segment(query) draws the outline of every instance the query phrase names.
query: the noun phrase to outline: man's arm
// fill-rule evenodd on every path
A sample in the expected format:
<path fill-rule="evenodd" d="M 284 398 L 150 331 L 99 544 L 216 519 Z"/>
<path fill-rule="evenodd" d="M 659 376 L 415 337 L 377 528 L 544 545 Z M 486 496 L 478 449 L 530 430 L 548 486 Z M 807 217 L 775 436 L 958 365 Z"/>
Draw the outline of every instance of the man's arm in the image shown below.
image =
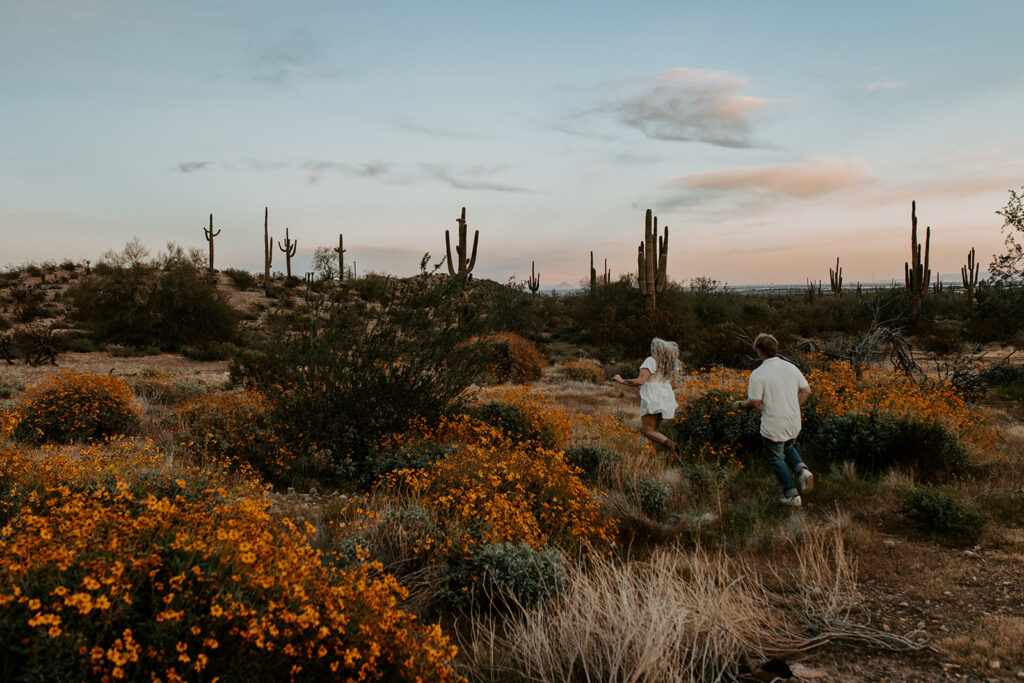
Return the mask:
<path fill-rule="evenodd" d="M 740 408 L 751 409 L 760 409 L 762 401 L 757 399 L 748 399 L 741 401 L 734 401 L 732 404 L 732 409 L 735 410 Z"/>
<path fill-rule="evenodd" d="M 798 401 L 800 406 L 804 405 L 811 395 L 813 393 L 809 387 L 802 387 L 798 392 Z"/>

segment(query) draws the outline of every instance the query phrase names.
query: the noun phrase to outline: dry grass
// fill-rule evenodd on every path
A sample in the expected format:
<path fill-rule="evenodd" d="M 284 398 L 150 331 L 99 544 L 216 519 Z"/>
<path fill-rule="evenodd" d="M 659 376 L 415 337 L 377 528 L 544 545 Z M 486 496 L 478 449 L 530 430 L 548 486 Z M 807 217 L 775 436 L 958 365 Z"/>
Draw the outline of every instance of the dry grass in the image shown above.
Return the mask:
<path fill-rule="evenodd" d="M 761 575 L 753 563 L 698 549 L 689 553 L 661 548 L 646 560 L 620 563 L 608 558 L 595 561 L 589 566 L 571 568 L 567 591 L 555 602 L 496 621 L 477 620 L 461 652 L 467 675 L 482 680 L 591 681 L 707 681 L 734 674 L 743 662 L 813 647 L 827 638 L 806 639 L 799 627 L 810 625 L 827 627 L 831 637 L 837 637 L 856 598 L 856 573 L 842 541 L 839 523 L 828 529 L 804 531 L 794 543 L 788 566 Z"/>
<path fill-rule="evenodd" d="M 1024 666 L 1024 617 L 991 615 L 984 617 L 978 627 L 968 634 L 962 634 L 942 640 L 938 644 L 939 651 L 952 661 L 985 670 L 1005 669 L 1010 667 L 1017 668 Z"/>

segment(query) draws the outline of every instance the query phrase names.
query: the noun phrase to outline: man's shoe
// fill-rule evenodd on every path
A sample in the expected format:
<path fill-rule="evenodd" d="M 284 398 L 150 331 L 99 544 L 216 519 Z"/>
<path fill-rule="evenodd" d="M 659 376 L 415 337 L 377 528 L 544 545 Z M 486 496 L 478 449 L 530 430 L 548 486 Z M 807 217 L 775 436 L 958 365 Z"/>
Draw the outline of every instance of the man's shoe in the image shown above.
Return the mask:
<path fill-rule="evenodd" d="M 801 494 L 805 494 L 811 491 L 814 485 L 814 477 L 810 470 L 805 467 L 798 476 L 798 484 Z"/>
<path fill-rule="evenodd" d="M 801 507 L 802 501 L 800 495 L 796 495 L 789 497 L 784 497 L 780 498 L 780 502 L 784 505 L 792 507 Z"/>

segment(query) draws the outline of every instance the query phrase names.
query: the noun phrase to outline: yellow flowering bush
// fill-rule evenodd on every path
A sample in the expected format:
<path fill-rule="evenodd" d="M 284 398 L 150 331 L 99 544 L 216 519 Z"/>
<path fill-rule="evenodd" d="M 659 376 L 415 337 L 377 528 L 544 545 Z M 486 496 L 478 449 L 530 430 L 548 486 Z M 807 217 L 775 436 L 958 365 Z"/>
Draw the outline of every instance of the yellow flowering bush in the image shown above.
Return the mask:
<path fill-rule="evenodd" d="M 244 472 L 257 472 L 271 482 L 281 482 L 298 473 L 310 472 L 320 463 L 315 452 L 311 455 L 301 455 L 288 443 L 286 430 L 275 423 L 270 412 L 270 404 L 263 393 L 249 389 L 204 394 L 178 405 L 175 417 L 175 440 L 180 451 L 198 462 L 215 461 Z"/>
<path fill-rule="evenodd" d="M 475 397 L 479 408 L 494 406 L 500 409 L 478 410 L 474 413 L 503 431 L 515 441 L 536 443 L 547 448 L 563 448 L 568 442 L 572 434 L 573 416 L 567 411 L 556 406 L 554 402 L 542 392 L 523 385 L 504 385 L 480 390 Z M 500 410 L 503 406 L 512 410 Z"/>
<path fill-rule="evenodd" d="M 589 360 L 578 360 L 576 361 L 564 361 L 557 369 L 558 376 L 568 380 L 597 384 L 602 384 L 605 380 L 605 373 L 601 365 L 595 361 Z"/>
<path fill-rule="evenodd" d="M 107 436 L 130 433 L 138 427 L 139 413 L 128 385 L 122 379 L 108 375 L 100 375 L 64 370 L 54 375 L 50 375 L 27 386 L 12 412 L 14 423 L 12 433 L 17 440 L 38 443 L 52 442 L 67 443 L 76 441 L 102 439 Z"/>
<path fill-rule="evenodd" d="M 482 373 L 484 381 L 491 383 L 502 383 L 506 382 L 521 383 L 539 379 L 542 375 L 546 362 L 542 354 L 534 343 L 514 333 L 503 332 L 493 334 L 474 342 L 482 348 L 482 355 L 485 366 Z"/>
<path fill-rule="evenodd" d="M 9 448 L 1 453 L 3 506 L 0 511 L 0 670 L 11 680 L 332 680 L 458 680 L 450 666 L 455 650 L 437 626 L 422 624 L 399 607 L 406 591 L 377 565 L 362 563 L 343 570 L 329 569 L 307 539 L 312 530 L 271 518 L 265 499 L 218 487 L 198 490 L 185 479 L 176 480 L 180 493 L 146 494 L 111 469 L 121 456 L 116 453 L 52 453 L 43 458 L 45 473 L 38 475 L 40 456 Z M 144 450 L 138 457 L 149 463 L 159 454 Z M 122 445 L 122 456 L 134 455 L 129 445 Z"/>

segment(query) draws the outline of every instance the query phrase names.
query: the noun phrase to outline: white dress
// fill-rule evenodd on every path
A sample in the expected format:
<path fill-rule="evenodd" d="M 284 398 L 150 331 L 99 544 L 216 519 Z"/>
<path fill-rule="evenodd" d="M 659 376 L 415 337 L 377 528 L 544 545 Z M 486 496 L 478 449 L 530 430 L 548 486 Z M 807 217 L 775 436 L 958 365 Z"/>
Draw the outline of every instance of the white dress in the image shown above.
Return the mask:
<path fill-rule="evenodd" d="M 677 408 L 677 404 L 672 386 L 670 377 L 654 377 L 657 370 L 657 365 L 654 357 L 648 357 L 639 368 L 648 370 L 653 374 L 639 389 L 641 404 L 641 415 L 660 413 L 663 419 L 673 419 Z"/>

